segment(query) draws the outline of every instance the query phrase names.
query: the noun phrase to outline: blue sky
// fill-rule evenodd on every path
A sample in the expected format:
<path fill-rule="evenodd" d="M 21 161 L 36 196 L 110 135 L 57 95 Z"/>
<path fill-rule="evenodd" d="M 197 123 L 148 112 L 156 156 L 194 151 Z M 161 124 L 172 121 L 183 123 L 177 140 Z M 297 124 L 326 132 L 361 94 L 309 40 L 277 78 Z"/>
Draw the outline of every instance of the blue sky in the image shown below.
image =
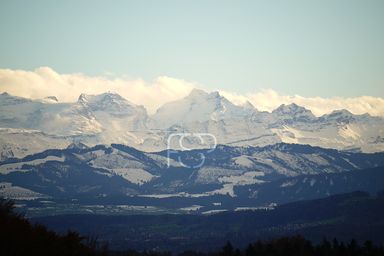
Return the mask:
<path fill-rule="evenodd" d="M 384 1 L 329 0 L 275 1 L 213 1 L 207 0 L 177 1 L 25 1 L 0 1 L 0 68 L 32 70 L 42 66 L 48 66 L 60 73 L 80 72 L 90 76 L 107 75 L 132 78 L 142 78 L 149 81 L 163 75 L 200 83 L 208 89 L 218 89 L 243 93 L 269 88 L 288 95 L 332 97 L 336 96 L 349 97 L 364 95 L 384 97 Z"/>

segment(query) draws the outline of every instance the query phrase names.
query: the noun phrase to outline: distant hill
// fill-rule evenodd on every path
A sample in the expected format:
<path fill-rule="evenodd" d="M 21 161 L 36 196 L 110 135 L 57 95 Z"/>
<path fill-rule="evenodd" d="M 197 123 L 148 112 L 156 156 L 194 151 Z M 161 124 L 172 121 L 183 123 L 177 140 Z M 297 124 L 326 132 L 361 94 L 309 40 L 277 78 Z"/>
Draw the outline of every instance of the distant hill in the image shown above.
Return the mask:
<path fill-rule="evenodd" d="M 66 231 L 64 236 L 49 230 L 41 224 L 32 224 L 20 215 L 14 212 L 14 203 L 0 198 L 0 256 L 23 255 L 38 255 L 109 256 L 165 256 L 176 255 L 175 252 L 180 251 L 177 256 L 271 256 L 327 256 L 331 255 L 344 256 L 375 256 L 384 255 L 384 246 L 375 244 L 370 239 L 362 243 L 353 239 L 347 242 L 335 238 L 331 240 L 323 238 L 321 242 L 313 244 L 301 235 L 288 236 L 271 239 L 264 237 L 241 248 L 236 248 L 246 242 L 249 237 L 242 235 L 245 226 L 238 226 L 247 219 L 251 220 L 248 230 L 254 232 L 263 220 L 268 221 L 260 226 L 272 225 L 270 221 L 280 224 L 295 221 L 299 229 L 306 222 L 317 220 L 317 224 L 334 226 L 326 231 L 337 231 L 331 235 L 339 236 L 340 227 L 336 228 L 341 217 L 345 217 L 346 224 L 357 217 L 369 217 L 374 219 L 363 219 L 354 223 L 352 228 L 360 228 L 349 234 L 350 237 L 357 233 L 359 237 L 370 237 L 365 233 L 370 226 L 382 221 L 376 217 L 381 213 L 384 192 L 377 197 L 371 197 L 361 191 L 345 195 L 340 195 L 325 199 L 308 202 L 301 202 L 280 207 L 277 210 L 288 212 L 290 208 L 297 209 L 291 215 L 281 219 L 281 212 L 264 219 L 259 220 L 251 217 L 262 217 L 262 212 L 246 213 L 230 216 L 225 214 L 196 219 L 186 218 L 176 218 L 170 215 L 149 219 L 143 216 L 130 216 L 129 221 L 122 224 L 120 219 L 97 218 L 99 222 L 93 223 L 97 228 L 104 225 L 104 241 L 116 246 L 115 241 L 112 237 L 119 237 L 125 241 L 120 244 L 127 249 L 122 250 L 108 249 L 107 243 L 101 243 L 95 238 L 90 239 L 79 235 L 76 231 Z M 62 216 L 58 219 L 54 218 L 33 220 L 41 222 L 45 221 L 51 225 L 59 220 L 63 220 L 62 226 L 69 224 L 76 225 L 80 228 L 89 225 L 95 218 L 88 219 L 84 216 Z M 361 211 L 371 210 L 381 203 L 381 207 L 368 216 L 364 216 L 358 211 L 352 217 L 347 213 L 354 207 L 362 207 Z M 143 251 L 132 250 L 131 240 L 127 238 L 125 234 L 130 234 L 135 244 L 146 235 L 146 240 L 141 240 L 143 244 L 148 243 Z M 223 235 L 235 242 L 235 247 L 230 240 L 219 240 L 216 232 L 229 227 L 230 235 Z M 382 223 L 371 235 L 379 235 L 376 239 L 382 237 Z M 300 208 L 309 204 L 316 204 L 317 208 L 302 211 Z M 339 221 L 323 222 L 318 220 L 336 216 Z M 183 239 L 181 231 L 190 231 L 184 235 L 192 236 L 186 243 Z M 144 225 L 140 226 L 134 220 L 142 217 Z M 214 251 L 201 252 L 209 248 L 218 248 Z M 148 228 L 152 228 L 152 234 L 145 234 Z M 324 211 L 323 204 L 329 204 L 328 210 Z M 176 230 L 180 225 L 189 230 Z M 81 219 L 86 220 L 82 226 L 78 223 Z M 210 229 L 210 234 L 203 233 Z M 129 230 L 123 229 L 131 225 Z M 208 238 L 204 242 L 200 238 Z M 311 225 L 315 230 L 317 225 Z M 207 227 L 204 231 L 202 224 Z M 361 225 L 365 220 L 367 224 Z M 105 236 L 110 236 L 106 241 Z M 296 233 L 301 232 L 297 228 Z"/>
<path fill-rule="evenodd" d="M 167 152 L 148 153 L 120 144 L 90 146 L 74 142 L 67 149 L 52 149 L 20 159 L 13 158 L 0 162 L 0 196 L 14 199 L 28 207 L 27 216 L 73 213 L 87 211 L 98 213 L 101 209 L 105 214 L 125 213 L 132 208 L 148 211 L 168 211 L 176 213 L 201 213 L 220 210 L 233 210 L 246 207 L 267 207 L 271 205 L 316 198 L 359 190 L 375 193 L 384 188 L 384 153 L 353 153 L 302 145 L 281 143 L 263 147 L 235 147 L 220 145 L 213 152 L 203 149 L 188 151 L 175 151 L 168 157 Z M 201 161 L 201 155 L 205 155 L 203 166 L 194 168 L 184 167 L 179 160 L 192 165 Z M 45 209 L 45 213 L 33 213 L 38 209 Z"/>

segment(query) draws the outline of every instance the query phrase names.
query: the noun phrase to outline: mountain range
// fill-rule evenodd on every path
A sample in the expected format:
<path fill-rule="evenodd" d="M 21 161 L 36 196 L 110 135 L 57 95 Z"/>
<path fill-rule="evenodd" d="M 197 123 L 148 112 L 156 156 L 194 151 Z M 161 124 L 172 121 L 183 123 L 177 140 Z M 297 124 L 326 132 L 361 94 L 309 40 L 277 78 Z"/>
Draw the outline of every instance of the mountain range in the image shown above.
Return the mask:
<path fill-rule="evenodd" d="M 367 115 L 355 115 L 345 110 L 336 110 L 331 113 L 318 117 L 314 116 L 311 111 L 295 104 L 282 105 L 270 113 L 259 111 L 248 102 L 243 105 L 235 105 L 217 92 L 209 93 L 195 89 L 187 96 L 179 100 L 167 103 L 158 109 L 156 113 L 149 115 L 144 107 L 133 104 L 116 93 L 105 93 L 98 95 L 80 95 L 76 103 L 60 103 L 54 95 L 37 101 L 10 95 L 6 93 L 0 94 L 0 156 L 2 160 L 12 157 L 22 157 L 48 149 L 62 149 L 73 143 L 81 142 L 89 146 L 115 143 L 128 145 L 147 152 L 156 152 L 169 148 L 180 149 L 180 143 L 168 140 L 171 135 L 177 133 L 208 133 L 214 135 L 218 144 L 237 146 L 265 146 L 283 142 L 287 143 L 304 144 L 347 151 L 366 152 L 377 152 L 384 151 L 384 118 Z M 200 140 L 193 136 L 187 136 L 182 140 L 186 148 L 205 148 L 210 146 L 213 142 Z"/>
<path fill-rule="evenodd" d="M 117 94 L 108 92 L 98 95 L 81 94 L 75 103 L 60 103 L 54 95 L 38 101 L 17 97 L 4 93 L 0 95 L 0 196 L 15 199 L 33 216 L 68 213 L 89 212 L 112 214 L 139 212 L 201 213 L 205 214 L 238 209 L 272 208 L 276 205 L 306 199 L 311 199 L 358 190 L 376 192 L 384 188 L 384 118 L 365 115 L 355 115 L 345 110 L 336 110 L 329 114 L 317 117 L 309 110 L 295 104 L 283 105 L 271 112 L 258 111 L 252 104 L 235 105 L 217 92 L 209 93 L 195 89 L 187 96 L 179 100 L 167 103 L 158 109 L 156 113 L 149 115 L 144 107 L 133 104 Z"/>
<path fill-rule="evenodd" d="M 220 145 L 212 152 L 208 149 L 198 149 L 190 151 L 179 151 L 169 156 L 166 151 L 151 153 L 141 151 L 121 144 L 99 145 L 90 148 L 82 144 L 71 144 L 67 149 L 52 149 L 22 158 L 11 158 L 0 163 L 0 196 L 17 199 L 20 204 L 26 206 L 30 215 L 66 213 L 70 208 L 75 213 L 80 211 L 101 212 L 112 214 L 138 211 L 184 213 L 188 212 L 208 213 L 227 210 L 261 208 L 299 200 L 319 198 L 330 195 L 358 190 L 373 192 L 381 191 L 384 186 L 384 153 L 366 153 L 346 152 L 303 145 L 281 143 L 262 147 L 236 147 Z M 200 161 L 201 154 L 205 154 L 205 162 L 203 166 L 195 168 L 186 167 L 180 164 L 180 160 L 190 164 Z"/>

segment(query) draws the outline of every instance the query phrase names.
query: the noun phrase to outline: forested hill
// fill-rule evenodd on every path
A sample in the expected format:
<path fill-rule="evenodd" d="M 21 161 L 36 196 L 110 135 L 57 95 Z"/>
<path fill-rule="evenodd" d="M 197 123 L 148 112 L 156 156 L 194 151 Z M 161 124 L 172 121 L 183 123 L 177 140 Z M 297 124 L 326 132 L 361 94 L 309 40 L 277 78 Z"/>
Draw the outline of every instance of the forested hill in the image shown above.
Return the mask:
<path fill-rule="evenodd" d="M 265 210 L 230 212 L 208 215 L 188 215 L 184 214 L 162 215 L 132 215 L 112 216 L 87 214 L 89 215 L 67 215 L 36 218 L 31 220 L 37 223 L 42 223 L 52 229 L 63 234 L 70 228 L 75 229 L 83 235 L 99 235 L 100 241 L 109 241 L 109 249 L 120 250 L 126 250 L 130 249 L 141 250 L 171 251 L 176 253 L 180 253 L 186 250 L 201 251 L 218 251 L 228 239 L 235 248 L 246 248 L 248 244 L 260 240 L 278 239 L 282 237 L 289 237 L 300 235 L 316 244 L 321 243 L 324 237 L 331 240 L 335 238 L 347 244 L 353 239 L 362 244 L 367 240 L 371 240 L 375 244 L 382 244 L 384 240 L 384 194 L 373 195 L 363 192 L 354 192 L 313 200 L 296 202 L 279 206 L 272 210 Z"/>

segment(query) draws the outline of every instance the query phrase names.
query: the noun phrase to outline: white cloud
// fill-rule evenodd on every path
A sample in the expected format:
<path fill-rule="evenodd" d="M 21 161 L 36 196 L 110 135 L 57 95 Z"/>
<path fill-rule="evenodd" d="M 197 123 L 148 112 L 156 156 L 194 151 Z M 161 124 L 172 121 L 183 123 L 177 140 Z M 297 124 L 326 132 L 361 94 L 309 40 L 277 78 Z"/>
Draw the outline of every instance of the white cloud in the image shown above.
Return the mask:
<path fill-rule="evenodd" d="M 273 110 L 282 104 L 296 103 L 298 105 L 303 106 L 312 111 L 314 115 L 319 116 L 332 112 L 333 110 L 346 109 L 355 114 L 361 114 L 368 113 L 374 116 L 384 116 L 384 100 L 383 98 L 368 96 L 363 96 L 351 98 L 335 97 L 330 98 L 314 97 L 304 97 L 297 95 L 292 96 L 282 95 L 271 89 L 266 89 L 255 93 L 251 93 L 244 95 L 240 95 L 227 92 L 221 92 L 222 95 L 237 104 L 244 104 L 248 99 L 258 110 L 271 112 Z"/>
<path fill-rule="evenodd" d="M 112 79 L 104 77 L 93 77 L 80 74 L 59 74 L 48 67 L 42 67 L 32 71 L 0 69 L 0 91 L 9 93 L 18 96 L 35 99 L 40 99 L 49 96 L 56 96 L 60 102 L 72 102 L 76 101 L 81 93 L 92 94 L 98 94 L 110 91 L 115 92 L 132 102 L 138 105 L 144 105 L 151 114 L 160 106 L 166 102 L 176 100 L 188 95 L 191 90 L 199 85 L 198 84 L 164 76 L 156 78 L 152 83 L 148 83 L 140 79 L 126 79 L 118 78 Z"/>
<path fill-rule="evenodd" d="M 158 107 L 167 102 L 179 99 L 189 94 L 192 89 L 200 86 L 199 84 L 165 76 L 159 77 L 150 83 L 140 79 L 128 79 L 118 78 L 96 77 L 87 76 L 82 74 L 59 74 L 48 67 L 42 67 L 32 71 L 0 69 L 0 92 L 7 92 L 13 95 L 29 98 L 36 99 L 42 98 L 53 95 L 59 98 L 60 102 L 75 102 L 81 93 L 92 94 L 97 94 L 109 91 L 118 93 L 135 104 L 144 105 L 150 113 L 154 113 Z M 335 97 L 331 98 L 309 97 L 282 95 L 275 91 L 270 89 L 266 89 L 242 95 L 231 92 L 220 91 L 221 94 L 236 104 L 240 104 L 244 103 L 248 100 L 259 110 L 271 111 L 282 104 L 296 103 L 309 109 L 316 115 L 319 116 L 337 109 L 346 109 L 355 114 L 359 114 L 368 113 L 375 116 L 384 116 L 384 98 L 365 96 L 350 98 Z"/>

